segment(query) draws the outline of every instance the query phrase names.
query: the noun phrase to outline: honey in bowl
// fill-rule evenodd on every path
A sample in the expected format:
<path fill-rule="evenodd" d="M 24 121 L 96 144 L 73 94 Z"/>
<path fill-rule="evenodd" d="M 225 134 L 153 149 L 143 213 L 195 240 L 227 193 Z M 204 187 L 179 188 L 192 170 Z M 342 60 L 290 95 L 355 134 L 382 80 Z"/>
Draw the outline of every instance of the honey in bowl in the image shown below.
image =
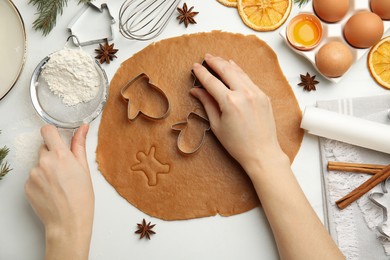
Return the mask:
<path fill-rule="evenodd" d="M 315 15 L 303 13 L 294 17 L 290 22 L 287 27 L 287 38 L 290 44 L 295 48 L 303 51 L 310 50 L 316 47 L 320 42 L 322 38 L 322 25 L 319 19 Z"/>

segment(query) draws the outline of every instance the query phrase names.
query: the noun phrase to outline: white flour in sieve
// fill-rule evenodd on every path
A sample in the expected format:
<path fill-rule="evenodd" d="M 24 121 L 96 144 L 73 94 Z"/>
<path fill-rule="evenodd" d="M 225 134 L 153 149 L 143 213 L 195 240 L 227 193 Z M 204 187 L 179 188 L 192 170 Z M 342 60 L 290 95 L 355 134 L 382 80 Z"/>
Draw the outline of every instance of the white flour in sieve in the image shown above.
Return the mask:
<path fill-rule="evenodd" d="M 42 76 L 49 86 L 50 89 L 53 93 L 61 98 L 63 103 L 69 106 L 74 106 L 83 102 L 89 102 L 97 96 L 101 82 L 100 75 L 96 69 L 94 59 L 87 53 L 81 50 L 70 49 L 65 47 L 65 48 L 50 55 L 50 59 L 45 65 L 41 73 Z"/>

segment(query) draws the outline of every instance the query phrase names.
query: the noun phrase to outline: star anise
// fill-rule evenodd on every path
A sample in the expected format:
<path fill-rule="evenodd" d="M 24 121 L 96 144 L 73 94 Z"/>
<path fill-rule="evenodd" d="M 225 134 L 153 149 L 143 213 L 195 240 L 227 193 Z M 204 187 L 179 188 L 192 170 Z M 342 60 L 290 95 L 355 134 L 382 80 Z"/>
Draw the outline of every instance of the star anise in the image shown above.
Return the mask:
<path fill-rule="evenodd" d="M 188 24 L 196 24 L 196 22 L 193 17 L 197 15 L 200 12 L 192 12 L 192 11 L 194 7 L 191 7 L 188 11 L 187 5 L 185 2 L 182 8 L 179 8 L 178 6 L 177 11 L 181 14 L 176 18 L 180 20 L 180 24 L 184 22 L 186 29 L 188 26 Z"/>
<path fill-rule="evenodd" d="M 155 225 L 156 224 L 150 225 L 151 223 L 150 221 L 147 225 L 145 219 L 143 219 L 142 224 L 137 224 L 138 228 L 138 230 L 134 232 L 137 234 L 140 234 L 140 239 L 142 239 L 144 237 L 148 238 L 150 241 L 150 235 L 157 234 L 152 229 Z"/>
<path fill-rule="evenodd" d="M 297 85 L 302 86 L 303 86 L 304 90 L 310 91 L 312 90 L 316 90 L 316 89 L 315 85 L 319 83 L 319 81 L 315 80 L 316 75 L 312 76 L 307 72 L 306 75 L 300 75 L 301 81 L 302 82 Z"/>
<path fill-rule="evenodd" d="M 100 64 L 102 64 L 105 62 L 108 64 L 110 64 L 110 60 L 111 61 L 115 58 L 117 58 L 118 57 L 114 54 L 118 52 L 118 49 L 114 49 L 114 43 L 110 45 L 106 42 L 104 45 L 100 44 L 99 45 L 99 49 L 95 49 L 95 52 L 99 54 L 94 58 L 99 59 Z"/>

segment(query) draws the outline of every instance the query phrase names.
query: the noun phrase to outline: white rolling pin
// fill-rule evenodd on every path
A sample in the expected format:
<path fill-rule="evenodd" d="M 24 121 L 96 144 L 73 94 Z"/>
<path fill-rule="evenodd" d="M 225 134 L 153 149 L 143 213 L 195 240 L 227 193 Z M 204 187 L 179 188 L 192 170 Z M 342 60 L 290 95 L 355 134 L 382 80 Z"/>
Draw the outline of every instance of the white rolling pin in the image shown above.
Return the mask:
<path fill-rule="evenodd" d="M 313 107 L 306 107 L 302 117 L 301 128 L 306 130 L 311 134 L 359 146 L 386 153 L 390 153 L 390 125 L 379 123 L 330 111 Z"/>

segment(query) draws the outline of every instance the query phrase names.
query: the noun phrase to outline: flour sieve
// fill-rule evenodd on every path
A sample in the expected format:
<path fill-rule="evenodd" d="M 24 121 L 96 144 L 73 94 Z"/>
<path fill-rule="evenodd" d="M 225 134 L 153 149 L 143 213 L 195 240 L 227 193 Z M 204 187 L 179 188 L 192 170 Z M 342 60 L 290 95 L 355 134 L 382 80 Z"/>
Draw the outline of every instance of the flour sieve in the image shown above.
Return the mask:
<path fill-rule="evenodd" d="M 78 127 L 84 123 L 91 123 L 102 111 L 106 102 L 107 98 L 108 79 L 104 71 L 96 60 L 94 64 L 100 78 L 100 84 L 97 95 L 90 102 L 82 102 L 74 106 L 68 106 L 63 103 L 61 98 L 52 93 L 46 81 L 41 77 L 41 73 L 47 63 L 50 59 L 50 56 L 47 56 L 38 64 L 33 73 L 30 84 L 30 94 L 32 103 L 36 111 L 43 120 L 58 127 L 68 129 L 73 129 Z M 67 40 L 65 45 L 66 47 L 70 38 L 73 37 L 79 40 L 74 36 L 70 36 Z"/>

